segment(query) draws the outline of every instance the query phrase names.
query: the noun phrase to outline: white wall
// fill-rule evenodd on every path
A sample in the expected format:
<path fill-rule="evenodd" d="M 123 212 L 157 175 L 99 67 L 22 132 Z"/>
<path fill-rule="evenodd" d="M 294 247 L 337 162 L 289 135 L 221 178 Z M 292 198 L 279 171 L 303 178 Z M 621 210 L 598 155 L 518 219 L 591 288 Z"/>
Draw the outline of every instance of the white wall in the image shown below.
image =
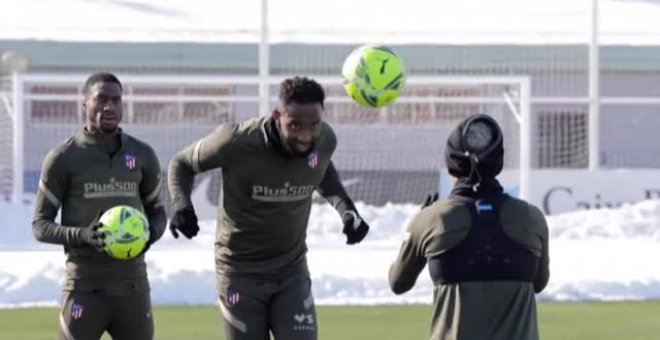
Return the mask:
<path fill-rule="evenodd" d="M 580 210 L 589 210 L 603 208 L 616 208 L 628 203 L 633 203 L 650 199 L 660 199 L 660 170 L 648 169 L 630 169 L 626 170 L 603 170 L 592 172 L 588 170 L 533 170 L 530 174 L 530 195 L 528 201 L 538 207 L 547 215 Z M 508 194 L 518 196 L 519 180 L 517 171 L 505 170 L 497 177 Z M 446 197 L 450 192 L 452 183 L 451 179 L 447 173 L 443 171 L 440 183 L 442 196 Z"/>
<path fill-rule="evenodd" d="M 547 214 L 554 214 L 568 211 L 618 207 L 626 203 L 631 203 L 649 199 L 660 199 L 660 170 L 646 169 L 642 170 L 604 170 L 593 172 L 586 170 L 537 170 L 532 172 L 530 176 L 531 184 L 531 190 L 529 200 L 540 208 Z"/>

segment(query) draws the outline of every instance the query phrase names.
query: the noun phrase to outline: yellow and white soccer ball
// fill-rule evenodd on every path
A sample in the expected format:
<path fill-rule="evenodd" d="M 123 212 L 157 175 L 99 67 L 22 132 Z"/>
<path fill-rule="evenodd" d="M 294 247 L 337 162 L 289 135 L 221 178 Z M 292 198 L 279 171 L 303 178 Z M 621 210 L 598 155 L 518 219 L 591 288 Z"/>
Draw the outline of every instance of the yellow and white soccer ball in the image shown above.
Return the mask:
<path fill-rule="evenodd" d="M 342 69 L 342 74 L 344 78 L 344 87 L 348 95 L 361 105 L 366 107 L 377 108 L 392 104 L 400 95 L 405 85 L 406 77 L 405 69 L 402 61 L 394 51 L 387 46 L 377 45 L 364 45 L 355 49 L 345 60 Z"/>
<path fill-rule="evenodd" d="M 104 242 L 105 244 L 104 249 L 107 254 L 116 259 L 128 260 L 136 257 L 143 251 L 146 246 L 150 236 L 148 219 L 141 211 L 130 206 L 120 205 L 112 208 L 104 212 L 100 219 L 102 226 L 99 230 L 105 234 Z"/>

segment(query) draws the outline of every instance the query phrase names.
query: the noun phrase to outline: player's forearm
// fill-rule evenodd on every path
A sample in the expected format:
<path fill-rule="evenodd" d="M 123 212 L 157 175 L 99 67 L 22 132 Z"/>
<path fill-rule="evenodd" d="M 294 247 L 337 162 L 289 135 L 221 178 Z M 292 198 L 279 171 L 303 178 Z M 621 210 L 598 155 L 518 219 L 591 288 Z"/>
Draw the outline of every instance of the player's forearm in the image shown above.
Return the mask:
<path fill-rule="evenodd" d="M 532 224 L 538 228 L 540 236 L 542 240 L 541 259 L 540 259 L 536 277 L 534 281 L 534 289 L 536 293 L 540 293 L 547 285 L 550 276 L 549 269 L 549 230 L 544 216 L 538 208 L 532 207 L 531 212 Z"/>
<path fill-rule="evenodd" d="M 331 162 L 317 191 L 341 214 L 348 210 L 356 211 L 355 205 L 347 193 L 335 168 Z"/>
<path fill-rule="evenodd" d="M 389 281 L 391 290 L 396 294 L 402 294 L 410 290 L 415 284 L 417 278 L 426 264 L 426 258 L 421 255 L 417 245 L 418 244 L 417 240 L 407 236 L 400 248 L 397 258 L 391 266 L 389 272 Z"/>
<path fill-rule="evenodd" d="M 550 275 L 549 270 L 549 257 L 548 244 L 547 240 L 544 244 L 543 254 L 541 258 L 539 263 L 539 267 L 536 278 L 534 282 L 534 289 L 536 293 L 542 292 L 548 284 Z"/>
<path fill-rule="evenodd" d="M 32 229 L 35 239 L 40 242 L 47 243 L 65 245 L 82 245 L 83 241 L 81 235 L 81 228 L 75 227 L 64 226 L 54 222 L 60 207 L 61 198 L 53 194 L 53 192 L 47 189 L 46 185 L 42 184 L 37 194 L 35 202 L 35 211 L 32 223 Z"/>
<path fill-rule="evenodd" d="M 540 293 L 544 290 L 547 285 L 549 281 L 549 270 L 545 269 L 540 269 L 539 274 L 537 274 L 537 277 L 534 283 L 534 289 L 536 293 Z"/>
<path fill-rule="evenodd" d="M 416 281 L 417 275 L 413 275 L 407 274 L 402 271 L 402 266 L 394 264 L 390 267 L 389 274 L 389 282 L 392 292 L 398 295 L 406 292 L 413 288 Z"/>
<path fill-rule="evenodd" d="M 191 195 L 194 183 L 195 173 L 191 164 L 188 160 L 190 159 L 187 150 L 180 153 L 170 162 L 168 172 L 168 186 L 172 204 L 175 209 L 182 209 L 188 207 L 192 207 Z"/>
<path fill-rule="evenodd" d="M 152 234 L 150 238 L 151 243 L 155 242 L 161 238 L 166 228 L 167 218 L 165 210 L 162 204 L 155 206 L 145 207 L 146 213 L 148 217 L 150 227 L 150 231 Z"/>
<path fill-rule="evenodd" d="M 73 227 L 63 226 L 43 218 L 36 218 L 32 224 L 32 229 L 35 239 L 40 242 L 47 243 L 74 246 L 83 245 L 81 234 L 81 227 Z"/>

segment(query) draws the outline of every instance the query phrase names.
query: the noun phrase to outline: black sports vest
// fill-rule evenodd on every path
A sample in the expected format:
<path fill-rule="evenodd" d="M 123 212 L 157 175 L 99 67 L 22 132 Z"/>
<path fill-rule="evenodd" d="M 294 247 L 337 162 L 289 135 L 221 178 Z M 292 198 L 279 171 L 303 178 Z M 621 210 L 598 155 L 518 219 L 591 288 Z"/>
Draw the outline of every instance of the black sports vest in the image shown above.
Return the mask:
<path fill-rule="evenodd" d="M 479 200 L 457 196 L 449 197 L 462 203 L 469 210 L 472 217 L 472 225 L 467 237 L 455 247 L 436 257 L 429 259 L 428 264 L 431 277 L 435 284 L 449 284 L 474 281 L 514 281 L 533 282 L 537 272 L 540 258 L 527 249 L 511 239 L 504 232 L 499 217 L 502 204 L 511 198 L 505 194 L 501 194 L 492 198 Z"/>

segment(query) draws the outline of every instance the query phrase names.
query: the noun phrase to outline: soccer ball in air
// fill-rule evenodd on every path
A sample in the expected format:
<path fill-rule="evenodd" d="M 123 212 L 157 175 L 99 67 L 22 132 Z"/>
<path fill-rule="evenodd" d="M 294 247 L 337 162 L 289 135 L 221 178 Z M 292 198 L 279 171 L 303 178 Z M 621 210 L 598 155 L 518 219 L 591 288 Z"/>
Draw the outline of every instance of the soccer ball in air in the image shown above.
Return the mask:
<path fill-rule="evenodd" d="M 399 96 L 404 88 L 406 77 L 404 66 L 401 60 L 394 51 L 385 46 L 377 45 L 365 45 L 357 48 L 345 59 L 342 70 L 342 74 L 344 78 L 344 87 L 349 96 L 362 106 L 376 108 L 385 106 L 394 102 Z"/>
<path fill-rule="evenodd" d="M 144 249 L 149 239 L 150 234 L 148 221 L 145 215 L 139 210 L 129 206 L 121 205 L 112 208 L 104 212 L 100 219 L 102 226 L 99 230 L 105 234 L 105 246 L 103 250 L 113 258 L 125 260 L 137 257 Z"/>

